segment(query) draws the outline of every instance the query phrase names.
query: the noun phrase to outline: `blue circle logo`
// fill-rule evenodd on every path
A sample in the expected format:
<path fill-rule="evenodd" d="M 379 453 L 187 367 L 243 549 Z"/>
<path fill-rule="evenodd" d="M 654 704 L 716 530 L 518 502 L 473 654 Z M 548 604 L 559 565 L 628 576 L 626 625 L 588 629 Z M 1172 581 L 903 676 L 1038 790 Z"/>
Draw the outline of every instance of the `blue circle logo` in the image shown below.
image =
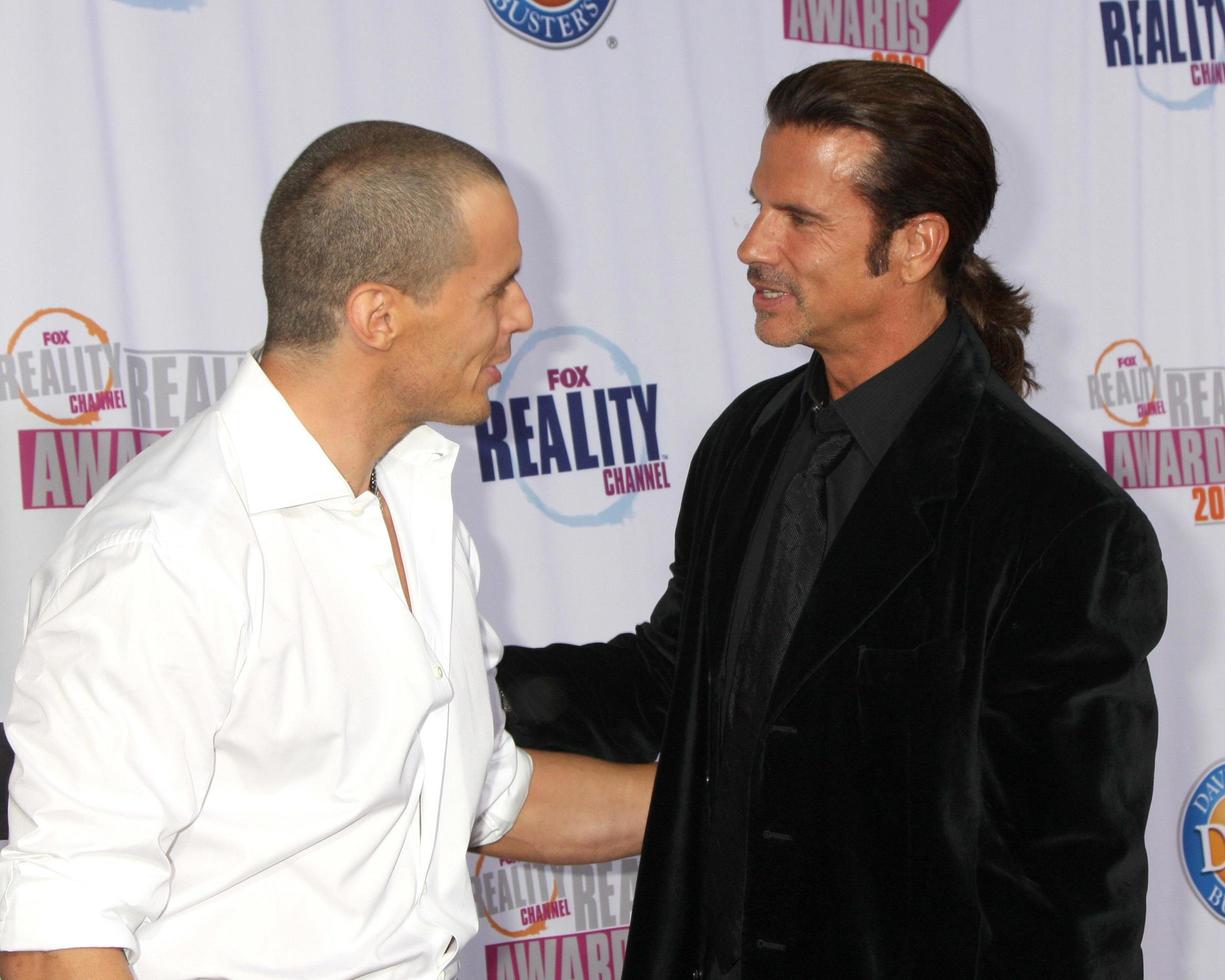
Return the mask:
<path fill-rule="evenodd" d="M 529 502 L 551 520 L 572 527 L 618 524 L 632 516 L 634 500 L 641 492 L 671 489 L 667 455 L 661 451 L 659 435 L 659 385 L 643 381 L 637 367 L 620 347 L 594 330 L 579 326 L 563 326 L 535 331 L 515 349 L 499 383 L 490 393 L 491 417 L 475 427 L 476 451 L 482 482 L 514 481 Z"/>
<path fill-rule="evenodd" d="M 1185 83 L 1170 87 L 1177 90 L 1177 94 L 1172 94 L 1162 91 L 1143 76 L 1141 66 L 1136 66 L 1135 73 L 1137 85 L 1142 95 L 1167 109 L 1174 111 L 1186 111 L 1209 110 L 1215 106 L 1216 85 L 1209 85 L 1192 94 L 1187 94 Z M 1201 84 L 1193 74 L 1191 85 L 1197 86 Z M 1196 70 L 1201 66 L 1195 65 Z"/>
<path fill-rule="evenodd" d="M 1180 849 L 1188 881 L 1207 909 L 1220 921 L 1225 921 L 1225 758 L 1215 763 L 1199 779 L 1190 792 L 1184 805 L 1180 836 Z"/>
<path fill-rule="evenodd" d="M 599 29 L 612 7 L 615 0 L 486 0 L 487 7 L 500 24 L 520 37 L 548 48 L 564 48 L 579 44 L 591 37 Z"/>

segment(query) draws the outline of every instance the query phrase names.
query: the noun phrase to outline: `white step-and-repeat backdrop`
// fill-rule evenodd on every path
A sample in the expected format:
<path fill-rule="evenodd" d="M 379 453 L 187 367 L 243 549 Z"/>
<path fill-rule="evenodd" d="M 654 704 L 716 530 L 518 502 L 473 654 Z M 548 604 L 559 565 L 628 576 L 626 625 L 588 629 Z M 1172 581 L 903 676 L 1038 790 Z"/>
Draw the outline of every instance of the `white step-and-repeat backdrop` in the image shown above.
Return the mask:
<path fill-rule="evenodd" d="M 734 251 L 752 216 L 747 190 L 763 125 L 763 98 L 780 76 L 814 61 L 846 56 L 913 61 L 965 93 L 985 117 L 997 145 L 1004 188 L 981 252 L 1030 289 L 1038 311 L 1031 349 L 1044 387 L 1034 401 L 1134 493 L 1161 536 L 1170 575 L 1170 628 L 1151 661 L 1163 718 L 1148 842 L 1152 866 L 1146 960 L 1154 978 L 1216 978 L 1225 967 L 1225 384 L 1225 2 L 1221 0 L 468 0 L 0 0 L 0 609 L 0 706 L 7 703 L 28 580 L 90 495 L 133 455 L 216 400 L 264 326 L 257 231 L 278 175 L 313 136 L 345 120 L 388 117 L 444 130 L 485 149 L 503 168 L 523 214 L 524 282 L 537 318 L 504 375 L 489 432 L 458 431 L 457 504 L 482 549 L 484 611 L 504 638 L 527 643 L 605 638 L 646 616 L 665 582 L 675 515 L 689 459 L 706 425 L 739 389 L 800 362 L 801 352 L 766 350 L 753 337 L 750 292 Z M 619 975 L 637 862 L 563 869 L 473 860 L 472 880 L 484 931 L 465 955 L 463 978 L 611 980 Z M 561 433 L 574 396 L 593 415 L 603 408 L 607 431 L 580 466 L 562 473 L 541 433 Z"/>

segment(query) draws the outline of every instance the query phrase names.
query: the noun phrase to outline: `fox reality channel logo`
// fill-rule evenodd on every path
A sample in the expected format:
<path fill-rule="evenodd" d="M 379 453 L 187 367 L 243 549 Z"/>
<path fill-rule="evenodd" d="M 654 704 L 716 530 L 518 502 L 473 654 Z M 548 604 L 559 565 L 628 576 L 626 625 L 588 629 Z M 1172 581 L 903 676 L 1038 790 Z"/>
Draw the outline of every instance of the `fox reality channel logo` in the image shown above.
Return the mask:
<path fill-rule="evenodd" d="M 672 488 L 666 456 L 662 451 L 659 436 L 659 385 L 643 381 L 636 366 L 617 345 L 592 329 L 576 326 L 550 328 L 530 335 L 508 363 L 501 382 L 491 393 L 491 417 L 474 428 L 481 480 L 485 483 L 515 479 L 529 501 L 551 519 L 570 527 L 620 523 L 631 515 L 634 498 L 640 493 Z"/>
<path fill-rule="evenodd" d="M 792 40 L 873 50 L 873 59 L 910 64 L 926 70 L 927 60 L 961 0 L 783 0 L 784 36 Z"/>
<path fill-rule="evenodd" d="M 1105 465 L 1110 475 L 1126 490 L 1183 488 L 1190 491 L 1193 522 L 1198 525 L 1225 524 L 1225 367 L 1165 367 L 1158 363 L 1138 339 L 1122 339 L 1110 344 L 1100 355 L 1088 380 L 1088 407 L 1104 414 L 1113 427 L 1103 432 Z"/>
<path fill-rule="evenodd" d="M 1190 885 L 1209 911 L 1220 921 L 1225 922 L 1225 760 L 1220 760 L 1207 770 L 1193 786 L 1184 805 L 1180 833 L 1180 849 L 1183 867 Z"/>
<path fill-rule="evenodd" d="M 17 430 L 23 509 L 81 508 L 121 467 L 172 429 L 211 405 L 225 389 L 243 358 L 244 352 L 149 350 L 126 349 L 90 316 L 66 307 L 54 307 L 36 310 L 17 327 L 0 357 L 0 403 L 18 403 L 39 422 L 39 426 Z"/>
<path fill-rule="evenodd" d="M 535 980 L 546 977 L 571 978 L 575 980 L 619 980 L 622 972 L 639 861 L 633 858 L 602 865 L 547 866 L 481 857 L 472 869 L 471 884 L 477 909 L 493 941 L 485 946 L 486 980 Z"/>
<path fill-rule="evenodd" d="M 1142 94 L 1167 108 L 1177 110 L 1209 109 L 1214 105 L 1216 87 L 1225 84 L 1225 0 L 1103 0 L 1099 7 L 1107 68 L 1133 70 Z"/>
<path fill-rule="evenodd" d="M 614 0 L 485 0 L 489 10 L 499 23 L 518 36 L 548 48 L 563 48 L 577 45 L 589 39 L 599 29 L 611 10 Z"/>

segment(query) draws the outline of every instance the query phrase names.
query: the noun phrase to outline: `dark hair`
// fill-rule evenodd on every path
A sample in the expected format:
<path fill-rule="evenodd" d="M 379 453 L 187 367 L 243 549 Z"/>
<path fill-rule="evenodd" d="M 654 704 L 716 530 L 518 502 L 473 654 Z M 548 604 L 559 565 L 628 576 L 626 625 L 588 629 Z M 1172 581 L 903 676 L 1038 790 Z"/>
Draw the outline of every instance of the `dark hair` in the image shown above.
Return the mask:
<path fill-rule="evenodd" d="M 307 350 L 327 344 L 336 336 L 341 309 L 350 290 L 364 280 L 383 282 L 427 303 L 451 271 L 467 260 L 471 245 L 458 206 L 458 194 L 480 179 L 505 183 L 500 171 L 485 155 L 469 145 L 444 134 L 398 122 L 368 121 L 345 124 L 322 134 L 303 151 L 280 180 L 271 196 L 262 227 L 263 277 L 268 309 L 266 347 L 281 346 Z"/>
<path fill-rule="evenodd" d="M 909 219 L 925 212 L 941 213 L 949 223 L 950 236 L 938 268 L 938 286 L 951 303 L 958 303 L 981 335 L 996 371 L 1022 396 L 1037 387 L 1032 365 L 1024 359 L 1024 341 L 1033 316 L 1025 291 L 1004 281 L 987 260 L 972 251 L 990 217 L 998 185 L 993 147 L 984 123 L 960 95 L 919 68 L 884 61 L 836 60 L 811 66 L 782 79 L 768 97 L 767 112 L 771 125 L 822 128 L 848 127 L 872 134 L 878 147 L 873 158 L 856 177 L 857 189 L 876 215 L 876 233 L 867 256 L 869 271 L 878 276 L 887 269 L 889 237 Z"/>

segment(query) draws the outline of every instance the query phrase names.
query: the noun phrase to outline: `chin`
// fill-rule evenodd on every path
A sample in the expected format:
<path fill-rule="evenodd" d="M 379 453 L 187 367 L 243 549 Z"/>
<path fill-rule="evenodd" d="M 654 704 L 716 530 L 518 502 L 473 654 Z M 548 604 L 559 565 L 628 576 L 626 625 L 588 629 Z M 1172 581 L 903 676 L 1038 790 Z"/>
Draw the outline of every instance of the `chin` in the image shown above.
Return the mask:
<path fill-rule="evenodd" d="M 782 348 L 789 347 L 802 342 L 799 332 L 790 325 L 773 314 L 758 314 L 755 325 L 755 333 L 759 340 L 770 346 Z"/>
<path fill-rule="evenodd" d="M 456 406 L 448 418 L 439 420 L 446 424 L 453 425 L 476 425 L 487 420 L 492 412 L 489 398 L 485 397 L 468 405 Z"/>

